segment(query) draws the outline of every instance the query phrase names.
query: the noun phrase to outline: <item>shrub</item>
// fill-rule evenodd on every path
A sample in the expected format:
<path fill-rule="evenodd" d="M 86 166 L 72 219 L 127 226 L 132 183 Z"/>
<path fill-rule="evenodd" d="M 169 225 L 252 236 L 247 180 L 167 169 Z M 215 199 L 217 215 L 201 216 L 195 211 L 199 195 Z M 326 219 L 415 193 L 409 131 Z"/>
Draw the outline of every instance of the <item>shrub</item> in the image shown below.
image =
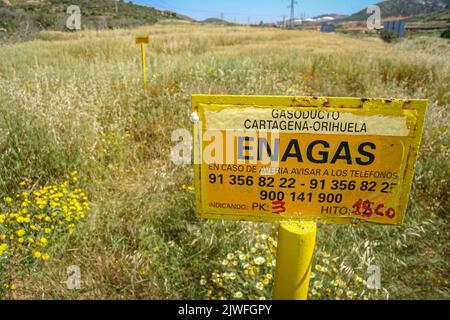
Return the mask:
<path fill-rule="evenodd" d="M 54 14 L 46 12 L 39 12 L 37 15 L 36 20 L 40 25 L 41 27 L 45 29 L 50 28 L 55 26 L 57 22 L 57 18 Z"/>
<path fill-rule="evenodd" d="M 0 28 L 5 29 L 9 31 L 15 30 L 19 25 L 18 15 L 11 11 L 6 8 L 0 8 Z"/>
<path fill-rule="evenodd" d="M 448 30 L 446 30 L 441 33 L 441 38 L 450 39 L 450 29 Z"/>
<path fill-rule="evenodd" d="M 381 38 L 384 42 L 389 43 L 393 42 L 394 40 L 398 39 L 398 35 L 395 33 L 389 30 L 381 30 L 380 35 Z"/>

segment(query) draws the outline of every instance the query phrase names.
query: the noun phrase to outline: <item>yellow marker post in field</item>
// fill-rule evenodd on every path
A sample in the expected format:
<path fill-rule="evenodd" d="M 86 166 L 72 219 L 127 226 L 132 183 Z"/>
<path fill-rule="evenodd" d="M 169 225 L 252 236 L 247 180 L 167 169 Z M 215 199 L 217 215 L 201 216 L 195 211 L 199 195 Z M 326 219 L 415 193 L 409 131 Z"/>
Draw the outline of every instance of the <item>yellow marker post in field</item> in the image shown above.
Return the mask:
<path fill-rule="evenodd" d="M 311 221 L 299 222 L 295 221 L 289 222 L 281 222 L 279 228 L 276 269 L 274 292 L 273 298 L 277 300 L 306 300 L 308 294 L 310 277 L 316 237 L 316 223 Z"/>
<path fill-rule="evenodd" d="M 316 234 L 315 221 L 332 224 L 358 224 L 401 225 L 404 220 L 418 152 L 422 135 L 427 104 L 427 100 L 412 100 L 318 97 L 244 96 L 194 95 L 192 102 L 195 122 L 194 129 L 194 165 L 197 218 L 275 222 L 280 222 L 274 299 L 306 299 Z"/>
<path fill-rule="evenodd" d="M 145 89 L 147 86 L 146 64 L 146 60 L 145 45 L 149 43 L 149 37 L 147 36 L 136 36 L 136 44 L 140 44 L 141 46 L 141 53 L 142 65 L 143 83 Z"/>

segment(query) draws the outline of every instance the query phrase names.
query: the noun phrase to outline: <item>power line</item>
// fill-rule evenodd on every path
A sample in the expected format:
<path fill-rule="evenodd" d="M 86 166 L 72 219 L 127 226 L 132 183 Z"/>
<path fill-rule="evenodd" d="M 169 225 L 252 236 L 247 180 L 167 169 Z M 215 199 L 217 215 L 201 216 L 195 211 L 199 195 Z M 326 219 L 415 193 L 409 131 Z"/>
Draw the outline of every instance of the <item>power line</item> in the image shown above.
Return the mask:
<path fill-rule="evenodd" d="M 192 12 L 195 13 L 202 13 L 217 14 L 217 11 L 194 9 L 184 8 L 171 5 L 168 4 L 163 1 L 159 0 L 147 0 L 151 5 L 163 8 L 164 10 Z M 244 16 L 248 17 L 249 15 L 253 17 L 257 16 L 264 17 L 269 17 L 273 18 L 277 16 L 278 15 L 272 14 L 274 15 L 262 14 L 254 13 L 248 14 L 250 13 L 236 12 L 220 12 L 225 15 L 232 16 L 234 15 L 239 16 Z"/>

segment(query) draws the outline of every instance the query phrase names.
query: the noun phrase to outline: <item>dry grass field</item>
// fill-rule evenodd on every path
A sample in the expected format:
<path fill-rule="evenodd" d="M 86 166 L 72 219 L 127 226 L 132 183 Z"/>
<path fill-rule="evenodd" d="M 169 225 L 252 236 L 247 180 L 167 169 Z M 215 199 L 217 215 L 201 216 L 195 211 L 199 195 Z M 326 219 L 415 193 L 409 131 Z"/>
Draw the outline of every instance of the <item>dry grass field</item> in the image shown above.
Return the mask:
<path fill-rule="evenodd" d="M 319 225 L 316 260 L 311 287 L 311 299 L 449 299 L 449 177 L 450 42 L 437 37 L 418 36 L 387 44 L 374 37 L 358 37 L 340 34 L 321 34 L 315 31 L 286 31 L 264 28 L 202 26 L 180 23 L 163 24 L 131 30 L 65 32 L 43 32 L 33 41 L 0 46 L 0 294 L 4 298 L 75 299 L 198 299 L 271 298 L 274 249 L 276 245 L 276 227 L 269 224 L 196 220 L 194 213 L 193 170 L 188 166 L 176 166 L 170 161 L 171 133 L 176 128 L 190 128 L 190 94 L 248 94 L 426 98 L 431 103 L 405 224 L 400 227 Z M 149 34 L 149 87 L 143 91 L 140 66 L 140 48 L 133 42 L 136 34 Z M 363 288 L 368 264 L 380 265 L 382 289 L 374 292 Z M 82 284 L 80 290 L 69 290 L 66 285 L 67 268 L 72 265 L 80 266 Z M 61 216 L 48 216 L 40 202 L 48 191 L 58 208 L 69 207 L 73 214 L 61 210 Z M 240 268 L 242 261 L 251 261 L 264 256 L 264 263 Z"/>

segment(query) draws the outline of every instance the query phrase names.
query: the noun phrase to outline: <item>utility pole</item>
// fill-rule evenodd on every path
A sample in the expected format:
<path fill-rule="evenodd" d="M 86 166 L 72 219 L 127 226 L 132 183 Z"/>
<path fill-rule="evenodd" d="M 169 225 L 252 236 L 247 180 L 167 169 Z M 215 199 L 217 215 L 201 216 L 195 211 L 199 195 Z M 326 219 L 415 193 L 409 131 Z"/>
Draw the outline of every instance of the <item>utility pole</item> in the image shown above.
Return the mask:
<path fill-rule="evenodd" d="M 286 16 L 283 16 L 283 28 L 286 29 L 287 25 L 286 20 Z"/>
<path fill-rule="evenodd" d="M 295 13 L 294 9 L 296 0 L 295 2 L 295 0 L 291 0 L 290 11 L 290 24 L 289 22 L 290 28 L 293 28 L 294 26 Z"/>
<path fill-rule="evenodd" d="M 220 13 L 220 19 L 223 20 L 224 20 L 224 13 L 222 13 L 224 12 Z"/>
<path fill-rule="evenodd" d="M 251 23 L 251 18 L 252 17 L 248 16 L 248 24 L 250 27 Z"/>

